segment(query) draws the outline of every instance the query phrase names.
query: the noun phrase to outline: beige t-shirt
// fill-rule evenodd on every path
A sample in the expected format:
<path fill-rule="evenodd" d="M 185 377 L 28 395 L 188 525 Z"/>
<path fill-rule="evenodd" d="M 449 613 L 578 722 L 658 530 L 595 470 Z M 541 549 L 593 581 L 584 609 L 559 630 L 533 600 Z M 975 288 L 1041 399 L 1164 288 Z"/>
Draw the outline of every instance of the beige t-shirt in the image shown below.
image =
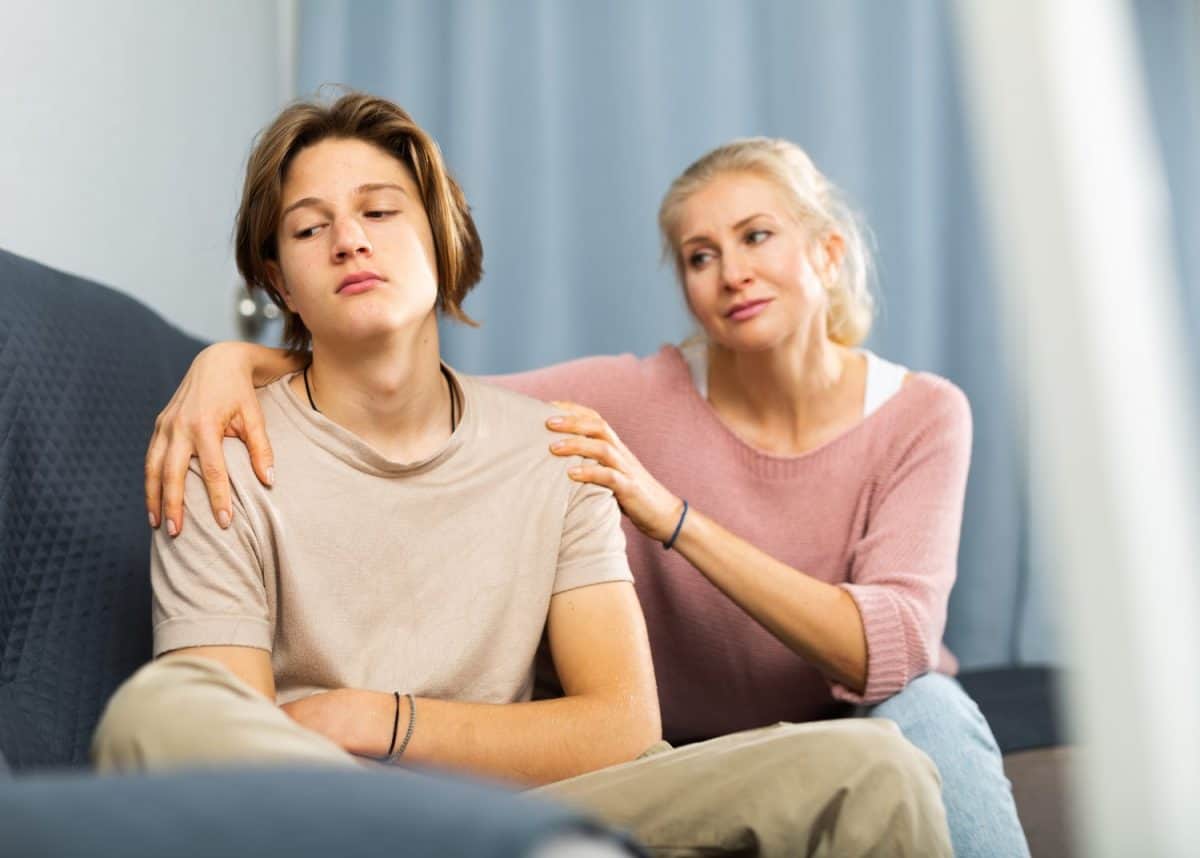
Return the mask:
<path fill-rule="evenodd" d="M 551 407 L 475 379 L 455 375 L 463 416 L 442 450 L 425 461 L 406 464 L 388 460 L 363 441 L 315 411 L 281 379 L 258 392 L 275 460 L 275 486 L 267 489 L 254 477 L 245 446 L 232 438 L 223 445 L 233 492 L 234 519 L 228 531 L 214 523 L 195 459 L 186 481 L 187 527 L 173 540 L 161 528 L 152 539 L 154 655 L 190 646 L 240 645 L 270 650 L 279 704 L 338 687 L 408 692 L 434 698 L 499 703 L 530 699 L 535 659 L 552 594 L 608 581 L 631 581 L 617 504 L 608 490 L 571 481 L 564 471 L 581 460 L 552 457 L 547 448 L 554 436 L 543 426 Z"/>

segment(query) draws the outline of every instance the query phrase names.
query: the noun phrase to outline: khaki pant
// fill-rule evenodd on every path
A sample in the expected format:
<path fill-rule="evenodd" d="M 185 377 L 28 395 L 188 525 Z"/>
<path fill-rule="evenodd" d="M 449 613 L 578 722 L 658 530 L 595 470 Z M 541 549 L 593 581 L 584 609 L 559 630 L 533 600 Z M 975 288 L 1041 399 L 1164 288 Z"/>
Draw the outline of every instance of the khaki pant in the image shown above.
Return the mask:
<path fill-rule="evenodd" d="M 904 740 L 892 721 L 850 718 L 844 721 L 775 725 L 674 749 L 661 742 L 637 760 L 542 787 L 532 793 L 577 805 L 613 825 L 629 829 L 657 856 L 939 856 L 951 854 L 938 774 L 928 758 Z M 217 662 L 181 655 L 148 664 L 126 682 L 108 704 L 92 744 L 93 759 L 102 771 L 153 770 L 235 763 L 290 764 L 301 762 L 344 767 L 360 767 L 362 762 L 322 736 L 303 728 Z"/>

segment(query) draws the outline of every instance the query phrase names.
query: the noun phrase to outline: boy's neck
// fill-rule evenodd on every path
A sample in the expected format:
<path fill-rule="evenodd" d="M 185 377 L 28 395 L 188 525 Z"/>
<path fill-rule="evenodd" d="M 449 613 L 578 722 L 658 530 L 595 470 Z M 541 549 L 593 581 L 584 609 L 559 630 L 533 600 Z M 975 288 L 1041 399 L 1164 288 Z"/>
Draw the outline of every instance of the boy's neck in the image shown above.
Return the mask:
<path fill-rule="evenodd" d="M 312 363 L 308 371 L 308 382 L 314 406 L 326 417 L 363 440 L 390 461 L 413 462 L 428 458 L 444 445 L 451 432 L 451 402 L 449 386 L 441 368 L 436 322 L 404 335 L 398 335 L 382 347 L 365 348 L 361 342 L 339 350 L 336 344 L 314 343 Z M 303 373 L 289 382 L 305 404 L 309 403 Z"/>

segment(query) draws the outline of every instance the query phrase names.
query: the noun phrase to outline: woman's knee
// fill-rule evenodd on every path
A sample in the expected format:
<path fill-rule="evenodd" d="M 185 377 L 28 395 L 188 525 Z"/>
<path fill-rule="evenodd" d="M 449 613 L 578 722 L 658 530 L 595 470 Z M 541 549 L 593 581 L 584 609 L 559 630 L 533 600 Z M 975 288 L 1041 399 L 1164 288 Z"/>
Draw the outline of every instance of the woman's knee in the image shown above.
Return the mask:
<path fill-rule="evenodd" d="M 866 712 L 868 717 L 889 719 L 897 723 L 905 735 L 919 746 L 935 755 L 940 744 L 948 743 L 956 749 L 975 745 L 994 753 L 999 753 L 991 728 L 977 705 L 955 679 L 944 675 L 930 673 L 917 678 L 898 694 Z"/>

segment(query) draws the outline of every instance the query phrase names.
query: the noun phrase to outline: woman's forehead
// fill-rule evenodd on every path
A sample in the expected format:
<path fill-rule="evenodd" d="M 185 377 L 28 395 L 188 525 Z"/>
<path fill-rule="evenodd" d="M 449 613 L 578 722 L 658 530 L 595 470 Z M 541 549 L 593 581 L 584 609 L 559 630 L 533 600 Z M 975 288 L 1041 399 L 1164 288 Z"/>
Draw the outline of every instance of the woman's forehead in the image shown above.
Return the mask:
<path fill-rule="evenodd" d="M 787 197 L 774 181 L 758 174 L 747 172 L 729 172 L 719 174 L 699 188 L 682 202 L 679 212 L 679 238 L 685 241 L 689 234 L 698 230 L 727 229 L 756 214 L 766 214 L 781 218 L 792 212 Z"/>

